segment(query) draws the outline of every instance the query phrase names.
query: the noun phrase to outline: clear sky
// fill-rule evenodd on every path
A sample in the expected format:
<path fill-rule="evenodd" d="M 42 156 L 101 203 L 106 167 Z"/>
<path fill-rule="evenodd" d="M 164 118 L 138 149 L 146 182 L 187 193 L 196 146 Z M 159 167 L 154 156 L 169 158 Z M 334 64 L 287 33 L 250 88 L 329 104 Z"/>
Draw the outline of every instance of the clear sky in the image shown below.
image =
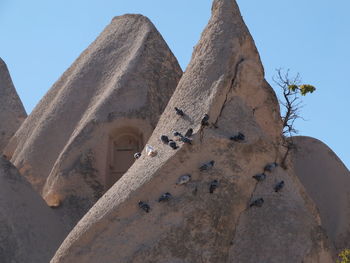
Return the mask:
<path fill-rule="evenodd" d="M 149 17 L 163 36 L 179 61 L 184 70 L 190 59 L 193 47 L 197 42 L 210 16 L 211 0 L 178 0 L 174 1 L 158 0 L 64 0 L 57 1 L 39 0 L 0 0 L 0 55 L 8 65 L 14 83 L 26 109 L 29 113 L 52 85 L 81 53 L 98 35 L 114 16 L 126 13 L 139 13 Z M 254 38 L 265 68 L 266 78 L 270 84 L 276 68 L 290 68 L 293 73 L 300 72 L 304 82 L 317 86 L 316 92 L 304 98 L 304 106 L 302 114 L 306 121 L 299 120 L 296 125 L 300 135 L 312 136 L 321 140 L 331 147 L 349 168 L 350 164 L 349 115 L 350 83 L 348 78 L 350 69 L 349 63 L 350 59 L 350 0 L 331 1 L 327 0 L 238 0 L 242 14 Z"/>

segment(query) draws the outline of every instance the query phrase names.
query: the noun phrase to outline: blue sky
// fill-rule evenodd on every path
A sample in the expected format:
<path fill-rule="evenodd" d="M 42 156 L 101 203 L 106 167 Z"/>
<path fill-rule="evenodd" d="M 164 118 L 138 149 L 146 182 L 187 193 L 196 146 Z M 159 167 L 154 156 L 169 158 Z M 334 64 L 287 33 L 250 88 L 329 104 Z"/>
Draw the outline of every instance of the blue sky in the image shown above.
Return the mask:
<path fill-rule="evenodd" d="M 193 47 L 197 42 L 210 16 L 211 0 L 179 0 L 175 1 L 155 0 L 73 0 L 48 1 L 44 0 L 0 0 L 0 55 L 8 65 L 15 85 L 27 111 L 31 111 L 46 92 L 79 55 L 98 35 L 114 16 L 126 13 L 140 13 L 149 17 L 159 30 L 179 61 L 184 70 L 190 59 Z M 348 82 L 350 54 L 349 50 L 350 42 L 350 0 L 331 1 L 327 0 L 238 0 L 242 14 L 254 38 L 265 68 L 266 78 L 270 84 L 276 68 L 290 68 L 292 72 L 301 74 L 304 82 L 317 86 L 317 91 L 303 99 L 305 105 L 301 114 L 307 121 L 300 120 L 296 124 L 299 134 L 318 138 L 330 146 L 346 164 L 350 168 L 350 142 L 347 132 L 350 128 L 349 117 L 350 82 Z"/>

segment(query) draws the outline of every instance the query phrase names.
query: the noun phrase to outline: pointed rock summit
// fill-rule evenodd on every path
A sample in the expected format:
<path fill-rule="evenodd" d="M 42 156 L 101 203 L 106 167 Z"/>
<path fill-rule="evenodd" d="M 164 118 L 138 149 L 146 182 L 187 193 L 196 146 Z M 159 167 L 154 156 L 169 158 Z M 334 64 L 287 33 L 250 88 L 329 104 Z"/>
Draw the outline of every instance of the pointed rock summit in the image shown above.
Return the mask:
<path fill-rule="evenodd" d="M 313 200 L 317 206 L 322 220 L 322 225 L 338 253 L 342 250 L 350 247 L 350 172 L 332 150 L 326 145 L 320 141 L 314 138 L 301 136 L 292 137 L 295 147 L 292 158 L 296 173 L 308 194 Z"/>
<path fill-rule="evenodd" d="M 67 230 L 46 204 L 44 200 L 34 191 L 29 183 L 21 176 L 13 165 L 2 157 L 0 157 L 0 261 L 3 263 L 24 262 L 33 263 L 46 263 L 50 260 L 67 233 Z"/>
<path fill-rule="evenodd" d="M 26 117 L 26 113 L 22 103 L 16 91 L 12 81 L 7 67 L 4 61 L 0 57 L 0 124 L 0 153 L 2 152 L 7 144 L 11 138 L 15 133 Z"/>
<path fill-rule="evenodd" d="M 278 166 L 273 168 L 264 182 L 257 182 L 252 176 L 263 172 L 267 164 L 281 161 L 281 122 L 278 103 L 275 94 L 264 78 L 264 71 L 253 40 L 241 17 L 237 4 L 234 0 L 214 0 L 212 10 L 212 16 L 195 49 L 189 64 L 147 144 L 157 149 L 157 156 L 149 157 L 142 151 L 142 156 L 89 211 L 79 222 L 64 241 L 51 262 L 56 263 L 81 262 L 140 262 L 279 262 L 331 262 L 326 239 L 323 234 L 316 208 L 305 192 L 292 170 L 284 170 Z M 193 131 L 190 144 L 184 142 L 183 136 L 190 127 Z M 174 149 L 160 140 L 163 135 L 168 136 L 171 143 L 175 143 L 178 147 Z M 173 197 L 167 202 L 158 202 L 159 196 L 167 192 Z M 276 193 L 273 187 L 282 180 L 286 183 L 283 189 Z M 191 178 L 184 184 L 176 183 L 184 174 Z M 147 214 L 139 206 L 140 202 L 148 205 Z M 215 192 L 210 188 L 215 179 Z M 249 207 L 255 200 L 260 200 L 256 205 Z M 229 139 L 238 135 L 238 141 Z M 176 108 L 181 110 L 183 114 L 177 114 Z M 207 164 L 207 169 L 203 169 L 203 164 Z"/>
<path fill-rule="evenodd" d="M 159 33 L 149 19 L 141 15 L 124 15 L 113 19 L 100 35 L 80 56 L 54 85 L 40 102 L 11 141 L 7 149 L 7 153 L 23 175 L 28 179 L 36 190 L 41 193 L 49 205 L 58 209 L 69 225 L 74 225 L 87 211 L 102 194 L 120 178 L 133 162 L 135 153 L 141 151 L 156 125 L 182 74 L 181 69 L 176 59 Z"/>

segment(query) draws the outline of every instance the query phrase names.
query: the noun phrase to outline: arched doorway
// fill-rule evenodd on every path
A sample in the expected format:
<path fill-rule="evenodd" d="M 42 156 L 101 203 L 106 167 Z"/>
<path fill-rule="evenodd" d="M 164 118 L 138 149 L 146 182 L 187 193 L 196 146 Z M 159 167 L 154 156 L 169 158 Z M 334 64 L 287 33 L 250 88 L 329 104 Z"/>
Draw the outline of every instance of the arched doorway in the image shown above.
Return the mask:
<path fill-rule="evenodd" d="M 110 146 L 109 155 L 109 174 L 106 181 L 108 189 L 117 181 L 118 181 L 134 162 L 134 153 L 141 151 L 142 147 L 143 147 L 142 142 L 142 135 L 130 131 L 126 132 L 124 131 L 123 133 L 119 133 L 114 136 L 110 139 L 109 148 Z"/>

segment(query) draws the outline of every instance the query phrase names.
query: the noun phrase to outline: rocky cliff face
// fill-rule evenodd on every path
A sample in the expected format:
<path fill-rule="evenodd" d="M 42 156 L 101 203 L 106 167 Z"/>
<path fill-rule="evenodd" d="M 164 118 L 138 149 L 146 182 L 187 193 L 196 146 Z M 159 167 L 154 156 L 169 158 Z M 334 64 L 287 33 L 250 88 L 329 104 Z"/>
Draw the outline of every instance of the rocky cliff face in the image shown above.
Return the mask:
<path fill-rule="evenodd" d="M 132 162 L 135 151 L 142 149 L 156 125 L 182 74 L 181 70 L 176 59 L 159 33 L 146 17 L 139 15 L 126 15 L 112 19 L 111 23 L 91 45 L 81 55 L 54 85 L 41 101 L 14 137 L 7 149 L 7 153 L 23 175 L 29 180 L 36 190 L 42 194 L 49 205 L 57 208 L 57 212 L 61 214 L 69 225 L 73 226 L 97 200 L 128 168 L 123 162 Z M 118 163 L 117 156 L 122 155 L 124 159 Z M 121 151 L 130 151 L 131 157 L 126 155 Z"/>
<path fill-rule="evenodd" d="M 27 116 L 25 110 L 21 101 L 15 89 L 5 62 L 0 58 L 0 124 L 0 152 L 2 152 L 9 141 L 14 134 Z"/>
<path fill-rule="evenodd" d="M 128 171 L 90 210 L 70 233 L 51 262 L 164 262 L 332 262 L 316 208 L 305 192 L 291 168 L 286 171 L 272 164 L 281 160 L 280 144 L 281 124 L 278 103 L 274 92 L 264 79 L 263 67 L 253 41 L 241 17 L 237 4 L 232 0 L 215 0 L 212 9 L 212 16 L 195 49 L 191 61 L 148 142 L 158 153 L 153 157 L 143 154 Z M 160 140 L 162 134 L 174 140 L 178 147 L 174 149 Z M 193 135 L 189 137 L 174 136 L 174 132 L 185 134 L 188 129 L 193 129 Z M 252 176 L 263 173 L 267 177 L 259 183 Z M 176 114 L 175 107 L 182 110 L 184 114 Z"/>
<path fill-rule="evenodd" d="M 4 263 L 22 262 L 35 263 L 47 263 L 51 258 L 67 234 L 67 230 L 62 223 L 46 204 L 42 198 L 34 191 L 29 183 L 21 176 L 13 165 L 2 157 L 0 157 L 0 252 L 0 261 Z"/>
<path fill-rule="evenodd" d="M 332 150 L 327 145 L 316 139 L 302 136 L 292 137 L 295 147 L 292 158 L 296 174 L 306 189 L 307 193 L 313 200 L 317 206 L 321 216 L 322 224 L 334 246 L 337 252 L 350 247 L 350 181 L 350 172 Z"/>

